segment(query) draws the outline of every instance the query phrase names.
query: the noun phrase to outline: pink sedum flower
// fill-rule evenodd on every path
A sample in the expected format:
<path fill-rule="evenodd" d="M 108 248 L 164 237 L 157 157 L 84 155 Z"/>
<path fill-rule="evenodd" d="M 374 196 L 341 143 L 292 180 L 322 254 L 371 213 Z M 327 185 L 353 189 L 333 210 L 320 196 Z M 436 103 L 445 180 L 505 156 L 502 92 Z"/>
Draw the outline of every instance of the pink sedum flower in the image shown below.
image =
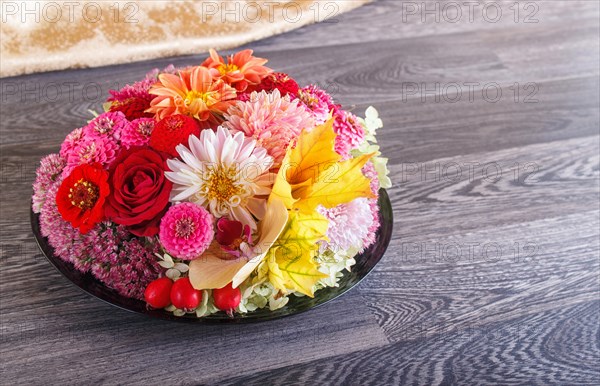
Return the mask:
<path fill-rule="evenodd" d="M 154 129 L 156 122 L 153 118 L 141 118 L 140 119 L 136 119 L 128 123 L 124 128 L 121 135 L 121 144 L 127 148 L 138 146 L 148 146 L 150 141 L 151 134 Z"/>
<path fill-rule="evenodd" d="M 213 216 L 205 209 L 193 203 L 188 202 L 172 206 L 161 220 L 159 236 L 160 240 L 166 251 L 175 257 L 185 260 L 192 260 L 199 257 L 209 246 L 214 237 L 213 220 Z"/>
<path fill-rule="evenodd" d="M 267 150 L 268 154 L 274 158 L 274 166 L 279 167 L 284 157 L 289 144 L 298 137 L 301 131 L 305 129 L 311 129 L 315 127 L 315 121 L 311 114 L 296 100 L 292 101 L 289 96 L 282 97 L 278 89 L 270 93 L 264 91 L 252 93 L 247 102 L 239 102 L 228 110 L 226 126 L 234 132 L 241 132 L 257 141 L 257 145 Z"/>
<path fill-rule="evenodd" d="M 62 171 L 66 164 L 65 160 L 58 154 L 50 154 L 41 160 L 40 165 L 36 171 L 36 179 L 33 185 L 34 193 L 32 199 L 32 208 L 35 213 L 40 213 L 47 196 L 47 192 L 50 188 L 61 176 Z"/>

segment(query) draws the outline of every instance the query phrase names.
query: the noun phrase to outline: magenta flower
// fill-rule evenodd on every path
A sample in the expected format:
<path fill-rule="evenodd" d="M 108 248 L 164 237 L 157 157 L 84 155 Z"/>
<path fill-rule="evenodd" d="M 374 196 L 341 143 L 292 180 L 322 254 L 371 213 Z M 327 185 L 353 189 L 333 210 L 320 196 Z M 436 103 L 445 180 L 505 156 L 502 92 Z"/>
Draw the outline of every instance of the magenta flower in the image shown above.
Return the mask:
<path fill-rule="evenodd" d="M 117 142 L 113 139 L 109 137 L 90 137 L 86 136 L 78 142 L 72 150 L 71 150 L 67 159 L 67 164 L 63 171 L 62 177 L 68 176 L 75 167 L 84 164 L 99 163 L 103 166 L 108 167 L 116 157 L 120 148 Z"/>
<path fill-rule="evenodd" d="M 349 112 L 342 110 L 335 110 L 334 115 L 335 120 L 334 123 L 333 128 L 337 135 L 335 143 L 335 151 L 345 158 L 349 158 L 351 150 L 358 148 L 365 139 L 365 131 L 355 115 Z"/>
<path fill-rule="evenodd" d="M 240 245 L 244 242 L 250 244 L 252 243 L 251 236 L 251 229 L 248 225 L 244 225 L 238 221 L 231 221 L 225 218 L 221 218 L 217 222 L 216 240 L 224 250 L 237 256 L 239 256 Z"/>
<path fill-rule="evenodd" d="M 213 218 L 211 214 L 203 208 L 195 204 L 187 202 L 172 206 L 163 217 L 161 221 L 159 235 L 160 240 L 166 251 L 175 257 L 185 260 L 192 260 L 199 257 L 209 246 L 212 241 L 214 236 L 213 223 Z"/>
<path fill-rule="evenodd" d="M 121 144 L 127 148 L 137 146 L 147 146 L 149 143 L 151 134 L 154 129 L 156 123 L 154 119 L 150 118 L 139 118 L 141 119 L 136 119 L 128 123 L 124 128 L 121 134 Z"/>
<path fill-rule="evenodd" d="M 316 124 L 319 125 L 323 124 L 328 120 L 330 112 L 333 110 L 337 110 L 339 107 L 335 105 L 331 96 L 325 91 L 314 85 L 309 86 L 299 90 L 298 97 L 304 106 L 314 117 Z"/>
<path fill-rule="evenodd" d="M 111 138 L 119 141 L 122 131 L 128 123 L 128 122 L 125 116 L 122 112 L 108 112 L 100 115 L 92 120 L 88 125 L 83 128 L 83 133 L 86 137 L 95 138 Z"/>
<path fill-rule="evenodd" d="M 60 154 L 64 159 L 68 159 L 69 156 L 83 137 L 83 128 L 78 128 L 74 130 L 69 134 L 68 134 L 61 146 Z"/>

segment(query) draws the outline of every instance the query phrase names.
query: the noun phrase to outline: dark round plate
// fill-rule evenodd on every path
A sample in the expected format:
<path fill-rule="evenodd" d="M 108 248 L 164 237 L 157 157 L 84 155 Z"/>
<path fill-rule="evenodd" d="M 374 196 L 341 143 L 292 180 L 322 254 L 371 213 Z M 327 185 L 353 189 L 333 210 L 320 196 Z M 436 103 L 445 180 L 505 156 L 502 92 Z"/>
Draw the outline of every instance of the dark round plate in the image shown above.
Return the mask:
<path fill-rule="evenodd" d="M 39 215 L 31 212 L 31 221 L 33 233 L 42 252 L 54 267 L 64 276 L 84 291 L 101 300 L 125 310 L 167 320 L 201 323 L 238 323 L 264 321 L 283 317 L 303 312 L 321 305 L 342 295 L 360 282 L 375 266 L 382 258 L 391 239 L 393 224 L 393 213 L 388 194 L 385 190 L 381 188 L 379 202 L 381 226 L 377 234 L 377 242 L 363 253 L 355 257 L 356 263 L 351 272 L 345 272 L 339 283 L 339 287 L 330 287 L 317 291 L 314 298 L 291 296 L 287 305 L 275 311 L 271 311 L 267 308 L 258 310 L 242 315 L 237 314 L 232 318 L 221 312 L 199 319 L 192 314 L 181 317 L 174 316 L 173 314 L 163 310 L 149 310 L 143 301 L 124 297 L 106 286 L 90 274 L 84 274 L 74 268 L 72 264 L 64 261 L 54 255 L 54 250 L 49 244 L 46 238 L 41 235 L 39 227 Z"/>

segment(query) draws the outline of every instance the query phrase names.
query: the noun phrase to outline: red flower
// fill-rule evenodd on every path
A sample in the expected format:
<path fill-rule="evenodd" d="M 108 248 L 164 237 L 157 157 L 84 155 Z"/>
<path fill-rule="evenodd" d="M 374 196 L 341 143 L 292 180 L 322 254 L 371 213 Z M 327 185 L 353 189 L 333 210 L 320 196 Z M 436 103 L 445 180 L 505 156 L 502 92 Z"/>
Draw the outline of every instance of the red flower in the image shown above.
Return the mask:
<path fill-rule="evenodd" d="M 110 112 L 117 112 L 119 111 L 123 113 L 129 121 L 141 118 L 149 118 L 153 117 L 153 114 L 147 113 L 144 111 L 150 108 L 150 101 L 141 98 L 135 97 L 131 97 L 122 101 L 114 101 L 109 108 Z"/>
<path fill-rule="evenodd" d="M 57 192 L 56 201 L 59 212 L 65 221 L 70 222 L 74 228 L 78 228 L 82 234 L 86 234 L 98 223 L 104 219 L 104 206 L 106 199 L 110 192 L 108 181 L 109 174 L 97 163 L 92 164 L 86 164 L 76 167 L 67 178 L 63 180 Z"/>
<path fill-rule="evenodd" d="M 150 142 L 150 146 L 156 150 L 166 153 L 174 157 L 179 156 L 175 149 L 177 145 L 187 142 L 190 135 L 194 134 L 198 136 L 200 132 L 200 127 L 195 119 L 184 115 L 173 115 L 165 118 L 157 123 L 151 135 Z"/>
<path fill-rule="evenodd" d="M 298 95 L 299 87 L 298 83 L 287 74 L 283 73 L 273 73 L 266 76 L 259 85 L 249 88 L 246 92 L 259 91 L 272 91 L 278 89 L 283 97 L 284 96 L 290 94 L 295 96 Z"/>
<path fill-rule="evenodd" d="M 108 218 L 118 224 L 127 226 L 130 232 L 139 237 L 145 236 L 150 237 L 158 234 L 160 220 L 168 208 L 170 194 L 173 184 L 165 178 L 164 172 L 166 168 L 166 155 L 147 148 L 134 147 L 123 151 L 112 164 L 110 172 L 110 181 L 112 188 L 112 192 L 107 200 L 106 214 Z"/>
<path fill-rule="evenodd" d="M 251 230 L 248 225 L 244 225 L 238 221 L 232 221 L 225 218 L 221 218 L 217 222 L 216 240 L 225 251 L 236 254 L 242 242 L 251 243 Z"/>

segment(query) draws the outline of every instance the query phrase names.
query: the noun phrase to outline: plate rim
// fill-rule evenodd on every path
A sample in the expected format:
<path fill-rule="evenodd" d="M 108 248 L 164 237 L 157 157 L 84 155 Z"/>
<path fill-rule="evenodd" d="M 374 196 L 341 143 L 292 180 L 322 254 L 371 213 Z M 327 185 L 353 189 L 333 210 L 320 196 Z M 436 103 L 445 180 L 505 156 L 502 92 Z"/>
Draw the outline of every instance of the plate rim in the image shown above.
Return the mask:
<path fill-rule="evenodd" d="M 89 273 L 78 272 L 71 263 L 63 260 L 54 254 L 54 249 L 41 233 L 39 221 L 40 214 L 34 212 L 30 205 L 30 220 L 35 241 L 40 251 L 47 261 L 65 278 L 73 285 L 86 294 L 92 297 L 119 309 L 156 320 L 172 321 L 182 323 L 223 324 L 260 323 L 301 314 L 327 304 L 345 294 L 357 286 L 369 275 L 384 256 L 390 243 L 394 225 L 393 216 L 393 210 L 389 196 L 386 189 L 380 188 L 378 202 L 381 225 L 377 232 L 377 242 L 362 253 L 358 254 L 355 258 L 362 256 L 378 246 L 382 247 L 381 251 L 375 258 L 372 265 L 368 266 L 363 275 L 354 283 L 340 290 L 329 298 L 310 306 L 284 313 L 276 312 L 286 308 L 289 304 L 276 311 L 262 316 L 252 316 L 253 311 L 241 316 L 237 313 L 232 319 L 223 312 L 218 312 L 207 317 L 185 316 L 176 316 L 162 309 L 153 310 L 143 307 L 144 311 L 138 309 L 130 308 L 123 304 L 118 304 L 103 296 L 90 290 L 88 286 L 84 286 L 72 279 L 69 275 L 71 270 L 76 271 L 78 275 L 89 276 L 89 278 L 103 289 L 126 301 L 134 302 L 143 305 L 143 301 L 122 296 Z M 56 260 L 72 268 L 65 273 Z M 341 287 L 328 287 L 317 291 L 317 294 L 322 291 L 339 289 Z M 353 273 L 345 271 L 342 280 Z M 52 253 L 47 253 L 47 248 L 51 249 Z M 386 232 L 383 234 L 384 224 Z"/>

